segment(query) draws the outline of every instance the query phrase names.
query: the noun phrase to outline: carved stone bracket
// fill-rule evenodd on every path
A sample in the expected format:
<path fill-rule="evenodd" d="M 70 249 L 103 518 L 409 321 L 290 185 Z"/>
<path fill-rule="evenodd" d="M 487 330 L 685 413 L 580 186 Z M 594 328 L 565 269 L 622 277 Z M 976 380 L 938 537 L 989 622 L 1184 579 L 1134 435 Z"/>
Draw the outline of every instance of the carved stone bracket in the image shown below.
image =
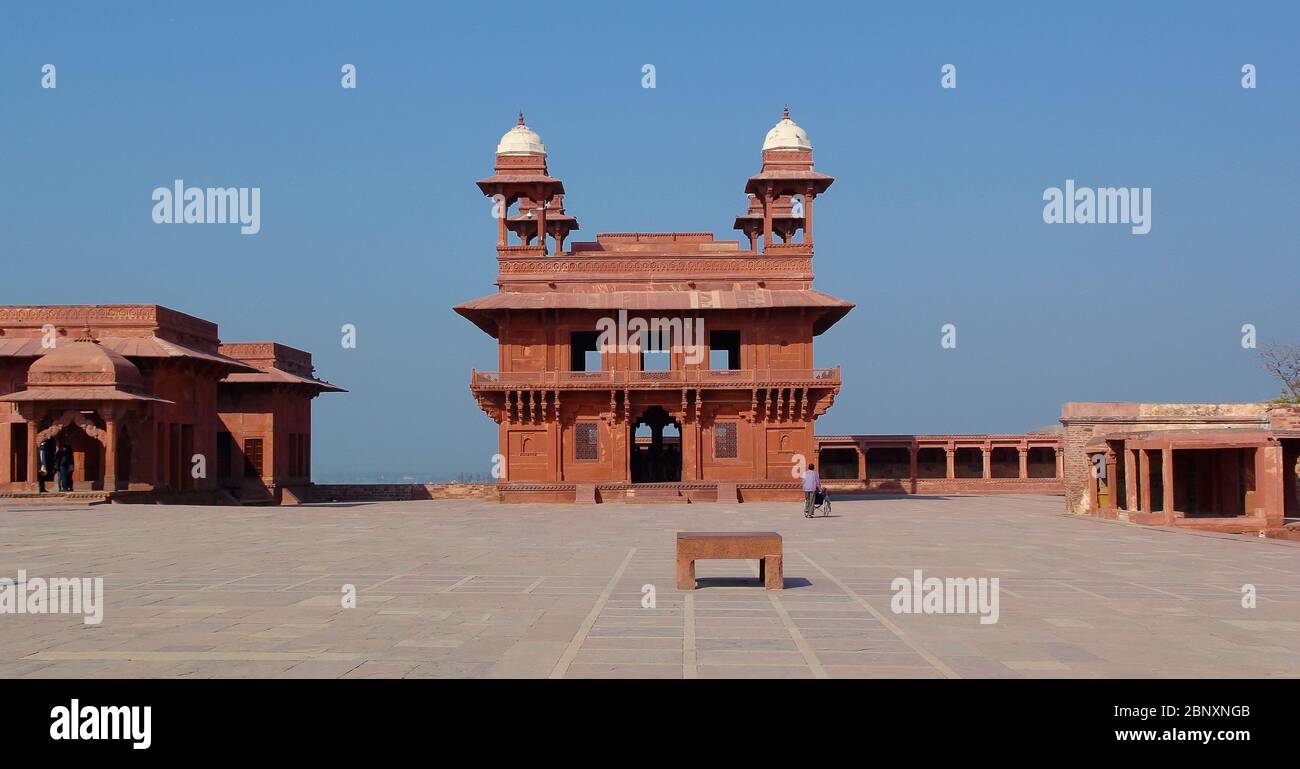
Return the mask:
<path fill-rule="evenodd" d="M 89 436 L 103 443 L 106 439 L 106 433 L 78 411 L 67 410 L 49 427 L 37 434 L 36 440 L 38 445 L 60 433 L 71 424 L 75 424 L 79 427 Z"/>

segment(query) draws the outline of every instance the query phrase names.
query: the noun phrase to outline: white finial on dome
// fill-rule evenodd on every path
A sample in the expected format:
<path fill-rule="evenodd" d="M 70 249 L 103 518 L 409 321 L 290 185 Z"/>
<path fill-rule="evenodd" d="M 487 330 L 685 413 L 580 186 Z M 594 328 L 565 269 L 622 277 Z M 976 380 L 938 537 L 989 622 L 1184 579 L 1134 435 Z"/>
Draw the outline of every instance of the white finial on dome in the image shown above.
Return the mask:
<path fill-rule="evenodd" d="M 807 132 L 790 119 L 788 106 L 786 107 L 782 118 L 767 134 L 762 149 L 767 150 L 792 149 L 811 150 L 812 146 Z"/>
<path fill-rule="evenodd" d="M 523 113 L 519 112 L 518 123 L 502 136 L 496 151 L 496 155 L 545 155 L 546 151 L 540 136 L 525 124 Z"/>

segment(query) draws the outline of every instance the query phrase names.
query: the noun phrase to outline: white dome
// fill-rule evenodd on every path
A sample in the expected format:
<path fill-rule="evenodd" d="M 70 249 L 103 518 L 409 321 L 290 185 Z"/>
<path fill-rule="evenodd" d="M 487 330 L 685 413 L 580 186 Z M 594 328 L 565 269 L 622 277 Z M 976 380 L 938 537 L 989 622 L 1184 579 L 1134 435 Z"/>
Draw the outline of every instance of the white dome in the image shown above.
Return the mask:
<path fill-rule="evenodd" d="M 502 136 L 496 151 L 496 155 L 545 155 L 546 151 L 540 135 L 525 125 L 521 112 L 518 124 Z"/>
<path fill-rule="evenodd" d="M 788 109 L 786 109 L 783 117 L 766 135 L 762 149 L 765 150 L 790 149 L 811 150 L 812 146 L 807 132 L 790 119 Z"/>

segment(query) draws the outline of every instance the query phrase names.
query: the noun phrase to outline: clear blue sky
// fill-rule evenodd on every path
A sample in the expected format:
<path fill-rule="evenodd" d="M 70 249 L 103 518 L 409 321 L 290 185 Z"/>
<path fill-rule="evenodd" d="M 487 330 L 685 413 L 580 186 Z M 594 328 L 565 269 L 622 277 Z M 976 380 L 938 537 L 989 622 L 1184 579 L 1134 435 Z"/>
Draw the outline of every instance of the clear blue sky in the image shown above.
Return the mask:
<path fill-rule="evenodd" d="M 1055 422 L 1067 400 L 1244 401 L 1275 397 L 1278 391 L 1240 344 L 1242 323 L 1256 324 L 1260 339 L 1300 339 L 1296 311 L 1300 15 L 1292 4 L 1090 3 L 1087 10 L 1042 3 L 400 3 L 5 3 L 0 18 L 0 304 L 155 302 L 216 321 L 226 341 L 273 339 L 314 352 L 319 374 L 352 390 L 315 401 L 316 473 L 488 473 L 497 432 L 468 394 L 469 369 L 496 369 L 495 343 L 449 308 L 495 290 L 494 223 L 474 181 L 491 173 L 495 143 L 521 108 L 543 137 L 585 241 L 599 231 L 711 230 L 723 237 L 744 205 L 743 180 L 758 169 L 760 144 L 785 103 L 812 138 L 818 169 L 838 179 L 817 205 L 817 286 L 859 306 L 817 342 L 818 366 L 842 365 L 846 385 L 818 432 L 1015 432 Z M 153 225 L 151 191 L 178 178 L 200 186 L 260 186 L 263 231 L 242 237 L 237 227 Z M 1083 185 L 1152 187 L 1152 231 L 1136 237 L 1125 226 L 1044 225 L 1042 191 L 1069 178 Z M 956 351 L 938 345 L 943 323 L 959 327 Z M 358 325 L 358 349 L 341 349 L 342 324 Z M 358 89 L 340 88 L 340 66 L 357 65 Z M 957 90 L 938 87 L 945 63 L 957 65 Z M 39 87 L 45 63 L 57 65 L 57 90 Z M 1241 66 L 1257 66 L 1258 89 L 1241 88 Z M 657 67 L 657 89 L 640 88 L 644 63 Z"/>

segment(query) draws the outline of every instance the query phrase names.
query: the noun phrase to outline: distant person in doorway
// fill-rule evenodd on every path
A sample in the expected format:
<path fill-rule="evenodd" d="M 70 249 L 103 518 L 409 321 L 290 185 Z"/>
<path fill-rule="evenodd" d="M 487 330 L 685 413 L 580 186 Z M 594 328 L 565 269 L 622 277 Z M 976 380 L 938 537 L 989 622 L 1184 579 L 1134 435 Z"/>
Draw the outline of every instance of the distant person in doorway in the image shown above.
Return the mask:
<path fill-rule="evenodd" d="M 72 476 L 74 469 L 74 462 L 72 450 L 68 444 L 62 442 L 56 451 L 55 460 L 56 471 L 58 475 L 59 491 L 68 492 L 72 491 Z"/>
<path fill-rule="evenodd" d="M 38 470 L 37 477 L 39 493 L 46 493 L 46 482 L 54 477 L 54 465 L 55 443 L 53 439 L 47 439 L 39 444 L 38 451 Z"/>
<path fill-rule="evenodd" d="M 814 464 L 809 463 L 803 476 L 803 489 L 805 497 L 805 504 L 804 513 L 806 517 L 811 517 L 815 503 L 817 493 L 822 491 L 821 481 Z"/>

